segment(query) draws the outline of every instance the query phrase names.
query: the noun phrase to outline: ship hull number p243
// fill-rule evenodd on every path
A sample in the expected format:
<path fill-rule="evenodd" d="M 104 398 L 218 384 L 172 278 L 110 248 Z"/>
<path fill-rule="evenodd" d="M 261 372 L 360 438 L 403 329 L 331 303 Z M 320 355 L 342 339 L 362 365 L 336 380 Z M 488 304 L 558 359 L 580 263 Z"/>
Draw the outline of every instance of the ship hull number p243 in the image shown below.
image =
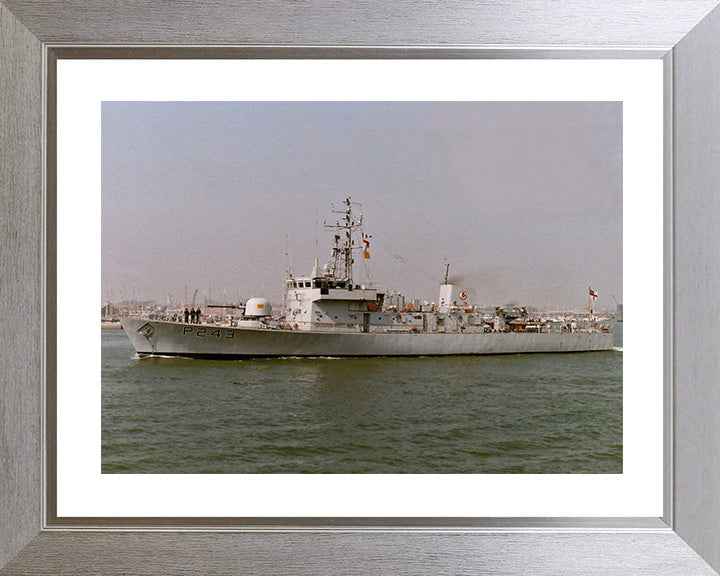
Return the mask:
<path fill-rule="evenodd" d="M 224 330 L 219 328 L 213 329 L 203 327 L 183 326 L 182 336 L 189 336 L 193 335 L 202 338 L 233 339 L 235 334 L 233 330 Z"/>

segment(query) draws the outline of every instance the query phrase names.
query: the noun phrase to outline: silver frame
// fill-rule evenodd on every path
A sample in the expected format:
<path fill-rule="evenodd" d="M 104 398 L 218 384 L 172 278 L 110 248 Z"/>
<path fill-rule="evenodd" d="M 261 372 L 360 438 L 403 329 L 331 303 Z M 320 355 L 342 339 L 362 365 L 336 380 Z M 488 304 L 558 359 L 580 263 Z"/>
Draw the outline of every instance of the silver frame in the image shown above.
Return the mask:
<path fill-rule="evenodd" d="M 713 249 L 720 241 L 720 232 L 710 216 L 720 201 L 715 198 L 720 171 L 714 151 L 720 146 L 720 68 L 720 11 L 717 0 L 626 0 L 599 6 L 592 0 L 580 0 L 571 5 L 545 0 L 530 4 L 515 0 L 486 3 L 466 0 L 449 7 L 413 0 L 394 6 L 359 6 L 348 0 L 333 3 L 318 17 L 316 1 L 304 16 L 275 0 L 259 6 L 216 0 L 203 3 L 127 3 L 122 12 L 112 0 L 35 3 L 31 0 L 0 0 L 0 78 L 11 80 L 0 83 L 2 157 L 0 161 L 0 319 L 1 362 L 0 450 L 0 574 L 285 572 L 290 573 L 384 572 L 391 573 L 478 572 L 492 574 L 715 574 L 720 565 L 720 460 L 718 445 L 720 393 L 713 385 L 720 370 L 714 361 L 720 354 L 711 322 L 718 316 L 714 287 L 720 280 L 720 264 Z M 51 74 L 55 57 L 110 57 L 121 53 L 107 48 L 134 46 L 145 57 L 317 57 L 662 58 L 666 69 L 665 223 L 665 395 L 665 511 L 662 519 L 276 519 L 177 519 L 170 521 L 59 519 L 53 514 L 52 449 L 45 454 L 45 433 L 51 448 L 54 431 L 52 396 L 45 412 L 44 373 L 51 374 L 54 358 L 42 321 L 52 330 L 53 307 L 43 312 L 43 302 L 53 303 L 51 283 L 46 295 L 42 266 L 53 269 L 52 250 L 43 255 L 43 239 L 54 239 L 52 195 L 54 154 L 53 127 Z"/>

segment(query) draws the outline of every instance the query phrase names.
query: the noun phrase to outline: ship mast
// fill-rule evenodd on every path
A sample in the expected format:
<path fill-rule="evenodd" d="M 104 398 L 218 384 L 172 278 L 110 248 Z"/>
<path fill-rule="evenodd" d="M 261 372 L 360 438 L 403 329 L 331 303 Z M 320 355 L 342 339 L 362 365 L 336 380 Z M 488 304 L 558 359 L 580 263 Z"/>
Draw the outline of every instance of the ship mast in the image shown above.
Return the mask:
<path fill-rule="evenodd" d="M 331 210 L 334 213 L 343 215 L 335 224 L 329 224 L 325 223 L 325 228 L 335 230 L 334 241 L 334 246 L 332 252 L 333 268 L 332 272 L 335 279 L 346 281 L 352 284 L 352 266 L 354 261 L 352 252 L 354 248 L 352 236 L 354 231 L 358 229 L 362 226 L 362 214 L 357 220 L 352 213 L 351 198 L 347 197 L 343 202 L 345 206 L 344 210 Z"/>

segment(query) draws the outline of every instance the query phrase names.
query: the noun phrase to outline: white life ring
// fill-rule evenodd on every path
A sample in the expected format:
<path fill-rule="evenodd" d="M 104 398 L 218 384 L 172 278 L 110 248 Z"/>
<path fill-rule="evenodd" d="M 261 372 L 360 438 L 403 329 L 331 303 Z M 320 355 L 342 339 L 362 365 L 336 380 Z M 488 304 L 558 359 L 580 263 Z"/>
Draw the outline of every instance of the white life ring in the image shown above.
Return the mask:
<path fill-rule="evenodd" d="M 467 292 L 465 291 L 461 291 L 459 294 L 459 298 L 462 300 L 466 300 L 467 298 Z"/>

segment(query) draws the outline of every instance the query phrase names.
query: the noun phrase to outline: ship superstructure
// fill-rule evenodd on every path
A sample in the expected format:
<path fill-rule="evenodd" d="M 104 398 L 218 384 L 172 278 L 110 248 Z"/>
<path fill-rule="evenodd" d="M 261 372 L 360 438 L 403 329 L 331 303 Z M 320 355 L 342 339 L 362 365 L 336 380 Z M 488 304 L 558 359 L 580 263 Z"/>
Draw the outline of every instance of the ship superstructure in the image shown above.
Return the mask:
<path fill-rule="evenodd" d="M 352 331 L 369 332 L 389 325 L 389 317 L 383 310 L 384 295 L 375 285 L 353 283 L 353 266 L 356 253 L 361 252 L 364 256 L 369 254 L 366 243 L 357 244 L 354 239 L 357 232 L 362 230 L 362 216 L 356 218 L 353 213 L 351 200 L 347 197 L 341 220 L 325 226 L 334 231 L 334 244 L 329 262 L 319 271 L 317 261 L 309 277 L 296 277 L 290 272 L 286 275 L 284 304 L 285 308 L 285 322 L 282 327 L 296 330 L 317 331 Z"/>

